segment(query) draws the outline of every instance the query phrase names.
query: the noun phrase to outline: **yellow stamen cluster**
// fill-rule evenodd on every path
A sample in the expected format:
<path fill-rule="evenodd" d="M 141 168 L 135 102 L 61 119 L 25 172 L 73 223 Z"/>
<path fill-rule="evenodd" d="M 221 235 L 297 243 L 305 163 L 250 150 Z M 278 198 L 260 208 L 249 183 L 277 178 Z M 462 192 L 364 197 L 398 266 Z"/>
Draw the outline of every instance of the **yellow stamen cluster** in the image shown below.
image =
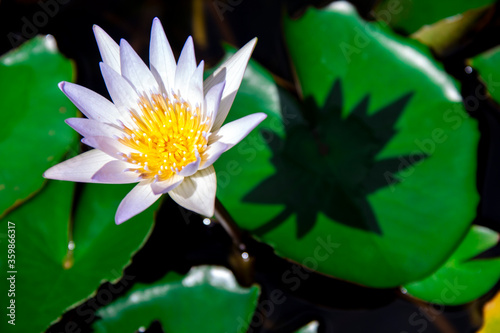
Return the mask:
<path fill-rule="evenodd" d="M 158 181 L 166 180 L 192 162 L 196 161 L 197 155 L 201 156 L 207 148 L 208 136 L 210 128 L 210 119 L 201 114 L 199 107 L 194 108 L 187 102 L 174 95 L 171 100 L 166 95 L 154 94 L 148 99 L 142 97 L 139 106 L 139 111 L 131 110 L 131 116 L 134 126 L 123 125 L 126 136 L 118 140 L 123 144 L 137 151 L 137 153 L 122 154 L 122 159 L 137 166 L 129 169 L 139 174 L 141 178 L 146 179 L 154 178 Z"/>

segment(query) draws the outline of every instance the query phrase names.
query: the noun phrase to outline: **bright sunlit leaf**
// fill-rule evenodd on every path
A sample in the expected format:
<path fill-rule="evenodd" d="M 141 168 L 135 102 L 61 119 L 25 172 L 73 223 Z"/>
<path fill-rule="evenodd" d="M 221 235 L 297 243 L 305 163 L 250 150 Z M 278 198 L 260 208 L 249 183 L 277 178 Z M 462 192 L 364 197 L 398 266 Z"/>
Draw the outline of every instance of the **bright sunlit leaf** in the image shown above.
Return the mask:
<path fill-rule="evenodd" d="M 0 156 L 3 162 L 0 174 L 0 216 L 4 215 L 6 211 L 20 204 L 35 192 L 41 188 L 44 182 L 42 175 L 46 169 L 60 160 L 78 136 L 64 122 L 64 118 L 76 116 L 76 109 L 58 89 L 57 84 L 63 80 L 74 80 L 74 70 L 70 61 L 62 56 L 57 49 L 56 42 L 52 36 L 34 38 L 0 58 L 0 88 L 2 92 L 0 107 L 2 118 L 0 137 Z"/>
<path fill-rule="evenodd" d="M 448 305 L 458 305 L 466 303 L 478 298 L 490 290 L 500 280 L 500 258 L 488 259 L 472 259 L 476 256 L 497 244 L 500 236 L 494 231 L 481 226 L 473 226 L 465 238 L 460 245 L 443 266 L 438 269 L 435 273 L 422 280 L 405 285 L 404 287 L 411 295 L 429 302 Z"/>

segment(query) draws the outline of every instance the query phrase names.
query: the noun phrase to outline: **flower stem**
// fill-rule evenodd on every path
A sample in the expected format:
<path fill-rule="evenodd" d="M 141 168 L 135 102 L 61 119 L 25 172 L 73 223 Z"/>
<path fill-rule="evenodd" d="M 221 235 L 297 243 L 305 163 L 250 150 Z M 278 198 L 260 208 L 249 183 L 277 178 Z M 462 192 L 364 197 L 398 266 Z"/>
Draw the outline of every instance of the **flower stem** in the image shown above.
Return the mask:
<path fill-rule="evenodd" d="M 246 247 L 242 240 L 242 235 L 240 229 L 236 225 L 236 224 L 228 212 L 217 197 L 215 200 L 215 216 L 217 220 L 231 237 L 233 241 L 233 243 L 239 250 L 244 251 Z"/>
<path fill-rule="evenodd" d="M 220 201 L 216 197 L 215 204 L 215 218 L 230 236 L 233 242 L 233 246 L 228 256 L 229 262 L 233 272 L 241 285 L 248 287 L 254 282 L 254 264 L 255 258 L 247 252 L 247 247 L 243 241 L 242 233 L 228 212 L 224 207 Z"/>

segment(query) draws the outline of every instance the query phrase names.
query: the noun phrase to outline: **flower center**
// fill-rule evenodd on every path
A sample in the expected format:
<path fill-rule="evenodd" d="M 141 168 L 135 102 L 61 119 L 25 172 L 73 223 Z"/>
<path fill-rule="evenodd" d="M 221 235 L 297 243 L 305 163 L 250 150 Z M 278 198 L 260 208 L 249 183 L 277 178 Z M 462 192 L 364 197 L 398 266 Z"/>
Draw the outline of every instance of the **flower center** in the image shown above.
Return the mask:
<path fill-rule="evenodd" d="M 140 153 L 122 154 L 122 159 L 137 166 L 128 170 L 138 172 L 141 178 L 146 179 L 154 178 L 159 181 L 165 180 L 181 170 L 190 163 L 196 161 L 197 157 L 203 154 L 207 147 L 210 119 L 202 115 L 198 106 L 192 108 L 190 104 L 175 95 L 170 100 L 166 95 L 153 94 L 149 100 L 143 97 L 139 104 L 140 112 L 131 111 L 131 118 L 135 126 L 131 128 L 125 125 L 123 130 L 127 135 L 118 141 L 133 149 Z"/>

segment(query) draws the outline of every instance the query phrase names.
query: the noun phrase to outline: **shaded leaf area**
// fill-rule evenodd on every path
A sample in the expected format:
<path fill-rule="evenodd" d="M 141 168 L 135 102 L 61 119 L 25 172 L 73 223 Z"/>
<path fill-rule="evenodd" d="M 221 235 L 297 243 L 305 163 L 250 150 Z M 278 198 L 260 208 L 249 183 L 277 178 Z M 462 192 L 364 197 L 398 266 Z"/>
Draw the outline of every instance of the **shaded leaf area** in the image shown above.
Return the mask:
<path fill-rule="evenodd" d="M 471 9 L 475 9 L 495 3 L 495 0 L 445 0 L 437 2 L 430 0 L 421 0 L 417 1 L 409 0 L 382 0 L 378 4 L 370 14 L 376 18 L 385 22 L 395 29 L 410 34 L 416 31 L 423 26 L 434 23 L 442 19 L 459 14 Z"/>
<path fill-rule="evenodd" d="M 411 38 L 414 38 L 426 45 L 431 49 L 440 57 L 445 57 L 451 54 L 458 48 L 466 42 L 470 42 L 476 35 L 478 30 L 482 29 L 494 16 L 496 8 L 492 6 L 488 6 L 470 10 L 450 18 L 443 19 L 431 25 L 423 27 L 411 35 Z"/>
<path fill-rule="evenodd" d="M 118 226 L 114 223 L 114 215 L 120 201 L 131 187 L 129 186 L 88 184 L 84 185 L 79 195 L 75 196 L 75 184 L 71 182 L 49 181 L 42 191 L 0 221 L 1 229 L 6 230 L 8 221 L 15 223 L 16 237 L 16 310 L 16 331 L 21 332 L 41 332 L 60 317 L 62 313 L 92 295 L 103 281 L 113 281 L 120 278 L 124 267 L 129 263 L 131 255 L 140 247 L 149 233 L 153 223 L 153 213 L 156 206 L 137 216 L 122 225 Z M 0 331 L 9 331 L 7 321 L 1 321 Z M 1 256 L 0 267 L 5 268 L 7 264 L 7 256 Z M 7 253 L 7 242 L 2 240 L 0 248 Z M 6 279 L 1 279 L 0 286 L 7 291 Z"/>
<path fill-rule="evenodd" d="M 460 245 L 450 257 L 435 273 L 420 281 L 413 282 L 404 286 L 410 295 L 424 300 L 428 302 L 449 305 L 460 305 L 475 300 L 489 291 L 500 280 L 500 258 L 482 259 L 473 259 L 478 255 L 494 246 L 498 243 L 499 237 L 498 233 L 487 228 L 474 225 Z"/>
<path fill-rule="evenodd" d="M 495 101 L 500 104 L 500 47 L 496 47 L 485 52 L 469 60 L 471 66 L 475 68 L 479 73 L 479 75 L 486 87 L 488 92 Z"/>
<path fill-rule="evenodd" d="M 209 266 L 194 267 L 184 276 L 172 272 L 153 284 L 137 284 L 123 296 L 112 303 L 100 309 L 96 314 L 101 318 L 95 322 L 93 326 L 95 332 L 103 333 L 108 332 L 132 332 L 142 327 L 148 327 L 156 320 L 155 326 L 161 326 L 165 332 L 189 333 L 194 332 L 234 332 L 243 333 L 247 331 L 248 325 L 245 321 L 254 312 L 259 294 L 259 289 L 256 285 L 249 288 L 243 288 L 239 286 L 231 272 L 225 268 Z"/>
<path fill-rule="evenodd" d="M 422 44 L 396 34 L 386 27 L 362 20 L 348 2 L 334 2 L 322 10 L 310 9 L 298 20 L 284 19 L 285 36 L 303 96 L 313 98 L 320 106 L 325 103 L 335 80 L 341 80 L 343 89 L 343 112 L 345 119 L 366 96 L 370 95 L 369 112 L 370 116 L 411 92 L 412 96 L 397 121 L 395 134 L 378 155 L 378 160 L 407 156 L 408 160 L 401 158 L 401 167 L 390 186 L 382 187 L 367 196 L 383 233 L 379 234 L 349 227 L 320 214 L 313 230 L 300 240 L 301 245 L 309 244 L 309 257 L 320 238 L 329 236 L 340 248 L 319 266 L 324 273 L 373 287 L 390 287 L 414 281 L 429 275 L 443 264 L 467 231 L 476 214 L 478 196 L 476 187 L 477 145 L 479 134 L 476 122 L 466 114 L 457 84 L 445 71 L 443 67 Z M 295 220 L 291 218 L 263 236 L 264 240 L 273 243 L 282 255 L 304 261 L 308 258 L 288 233 L 294 230 Z M 411 164 L 411 156 L 429 155 L 422 162 Z M 446 238 L 440 237 L 445 232 Z"/>
<path fill-rule="evenodd" d="M 275 228 L 288 219 L 292 214 L 296 214 L 297 230 L 297 237 L 301 238 L 314 228 L 318 214 L 322 213 L 334 221 L 356 228 L 379 234 L 383 234 L 367 196 L 384 187 L 391 186 L 399 181 L 394 175 L 423 160 L 426 155 L 422 153 L 414 156 L 406 155 L 378 160 L 377 156 L 396 133 L 395 125 L 413 94 L 408 93 L 372 114 L 368 114 L 369 96 L 365 97 L 343 120 L 342 112 L 343 108 L 341 83 L 338 79 L 333 85 L 324 105 L 320 108 L 311 97 L 302 104 L 302 114 L 313 114 L 315 124 L 311 127 L 304 125 L 288 126 L 285 139 L 271 132 L 267 134 L 269 146 L 273 153 L 271 160 L 276 170 L 274 174 L 265 180 L 244 197 L 244 201 L 263 204 L 280 204 L 285 206 L 284 210 L 271 220 L 253 231 L 259 236 Z M 401 160 L 411 161 L 402 167 Z"/>
<path fill-rule="evenodd" d="M 44 171 L 60 159 L 69 150 L 72 143 L 76 141 L 78 135 L 63 122 L 65 118 L 76 116 L 76 109 L 58 88 L 57 84 L 62 80 L 72 81 L 75 73 L 70 61 L 62 56 L 57 49 L 56 42 L 52 36 L 35 38 L 6 54 L 0 58 L 0 89 L 2 93 L 0 100 L 0 109 L 2 116 L 2 129 L 0 133 L 0 157 L 3 162 L 0 174 L 0 217 L 20 204 L 43 186 L 44 180 L 41 176 Z"/>

